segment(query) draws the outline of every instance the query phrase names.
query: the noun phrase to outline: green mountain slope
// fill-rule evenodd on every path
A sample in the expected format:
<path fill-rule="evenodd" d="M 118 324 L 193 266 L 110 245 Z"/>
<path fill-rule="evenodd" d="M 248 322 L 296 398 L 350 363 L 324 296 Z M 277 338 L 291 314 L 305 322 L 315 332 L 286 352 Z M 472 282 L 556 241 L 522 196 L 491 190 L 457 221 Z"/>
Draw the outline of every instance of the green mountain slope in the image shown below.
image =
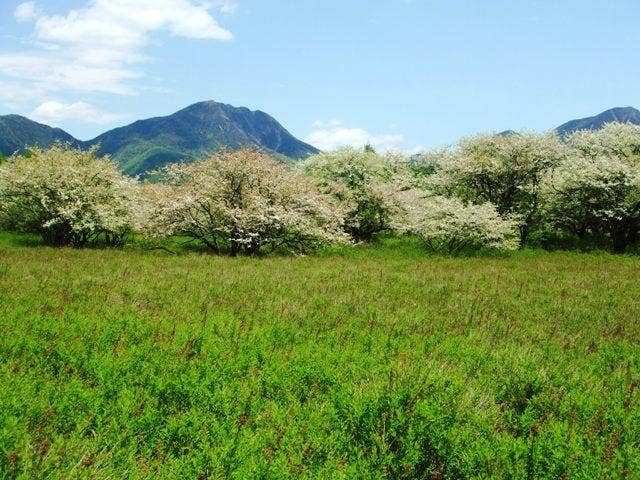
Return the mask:
<path fill-rule="evenodd" d="M 66 132 L 58 128 L 53 128 L 46 125 L 35 122 L 25 117 L 17 115 L 0 116 L 0 156 L 9 156 L 16 152 L 24 152 L 27 146 L 36 146 L 47 147 L 58 141 L 77 143 L 76 139 Z"/>
<path fill-rule="evenodd" d="M 263 112 L 240 108 L 212 101 L 207 101 L 195 104 L 168 116 L 137 121 L 127 126 L 111 130 L 88 142 L 83 142 L 84 146 L 100 144 L 100 153 L 111 155 L 125 173 L 132 175 L 143 174 L 169 163 L 184 160 L 192 160 L 208 152 L 217 150 L 223 147 L 233 149 L 245 146 L 254 146 L 293 159 L 302 159 L 318 150 L 294 137 L 272 117 Z"/>
<path fill-rule="evenodd" d="M 224 147 L 233 149 L 245 146 L 254 146 L 275 154 L 284 161 L 289 159 L 298 160 L 318 152 L 316 148 L 297 139 L 273 118 L 264 112 L 235 107 L 212 101 L 206 101 L 192 105 L 169 116 L 139 120 L 129 125 L 111 130 L 87 142 L 81 142 L 63 130 L 38 123 L 18 115 L 0 116 L 0 159 L 33 145 L 48 147 L 56 141 L 68 142 L 87 148 L 99 144 L 101 154 L 109 154 L 120 166 L 125 173 L 132 175 L 143 175 L 169 163 L 180 161 L 191 161 L 208 153 Z M 640 125 L 640 111 L 630 107 L 608 110 L 596 116 L 567 122 L 555 130 L 562 135 L 581 129 L 598 129 L 611 121 L 628 122 Z"/>

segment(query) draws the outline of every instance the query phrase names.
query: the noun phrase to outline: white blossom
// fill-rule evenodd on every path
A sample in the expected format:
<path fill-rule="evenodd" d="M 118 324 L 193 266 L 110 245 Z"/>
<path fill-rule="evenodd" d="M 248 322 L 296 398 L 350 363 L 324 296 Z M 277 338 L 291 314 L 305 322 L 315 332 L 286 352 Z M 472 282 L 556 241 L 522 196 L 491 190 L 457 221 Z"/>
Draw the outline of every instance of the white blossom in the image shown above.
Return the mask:
<path fill-rule="evenodd" d="M 46 244 L 81 246 L 101 236 L 110 243 L 120 243 L 124 234 L 135 226 L 135 207 L 137 203 L 137 181 L 120 173 L 116 165 L 107 158 L 97 158 L 95 149 L 82 151 L 59 143 L 48 149 L 31 148 L 25 156 L 14 156 L 0 166 L 0 215 L 4 224 L 12 229 L 40 234 Z"/>
<path fill-rule="evenodd" d="M 609 124 L 599 131 L 586 131 L 576 132 L 567 138 L 568 145 L 572 148 L 572 154 L 547 174 L 543 185 L 544 191 L 543 213 L 547 222 L 552 228 L 573 233 L 584 239 L 588 235 L 609 239 L 618 253 L 624 251 L 629 244 L 638 241 L 640 229 L 640 127 L 626 124 Z"/>
<path fill-rule="evenodd" d="M 404 193 L 403 198 L 405 206 L 403 214 L 398 218 L 397 228 L 401 231 L 419 236 L 431 250 L 449 253 L 457 253 L 466 249 L 490 248 L 502 250 L 516 250 L 519 244 L 517 229 L 518 223 L 510 218 L 503 218 L 492 203 L 486 202 L 480 205 L 466 204 L 459 199 L 440 196 L 431 196 L 417 190 L 411 190 Z"/>
<path fill-rule="evenodd" d="M 370 241 L 376 233 L 391 229 L 391 219 L 400 208 L 399 193 L 412 185 L 408 161 L 404 155 L 396 151 L 389 151 L 381 156 L 370 148 L 359 149 L 350 147 L 344 147 L 332 152 L 317 154 L 307 159 L 301 167 L 302 171 L 316 180 L 320 188 L 338 200 L 347 210 L 345 224 L 345 230 L 358 241 Z"/>
<path fill-rule="evenodd" d="M 240 253 L 252 254 L 264 249 L 284 248 L 294 252 L 302 252 L 324 243 L 347 242 L 349 237 L 342 232 L 342 210 L 329 196 L 318 192 L 313 182 L 299 173 L 289 171 L 272 157 L 253 149 L 243 149 L 233 152 L 224 151 L 213 155 L 207 159 L 190 164 L 173 164 L 160 171 L 163 183 L 158 185 L 146 184 L 143 190 L 147 199 L 149 220 L 145 230 L 153 236 L 164 237 L 175 234 L 185 235 L 199 240 L 212 250 L 219 251 L 229 248 L 233 255 Z"/>
<path fill-rule="evenodd" d="M 520 230 L 522 243 L 526 240 L 527 234 L 539 224 L 540 185 L 543 177 L 546 172 L 565 158 L 568 151 L 566 146 L 562 144 L 555 133 L 540 134 L 522 132 L 507 135 L 501 134 L 482 134 L 462 139 L 456 148 L 440 153 L 439 168 L 436 173 L 429 178 L 429 187 L 434 191 L 446 196 L 455 196 L 465 201 L 480 204 L 486 202 L 492 203 L 501 215 L 517 216 L 520 220 Z"/>

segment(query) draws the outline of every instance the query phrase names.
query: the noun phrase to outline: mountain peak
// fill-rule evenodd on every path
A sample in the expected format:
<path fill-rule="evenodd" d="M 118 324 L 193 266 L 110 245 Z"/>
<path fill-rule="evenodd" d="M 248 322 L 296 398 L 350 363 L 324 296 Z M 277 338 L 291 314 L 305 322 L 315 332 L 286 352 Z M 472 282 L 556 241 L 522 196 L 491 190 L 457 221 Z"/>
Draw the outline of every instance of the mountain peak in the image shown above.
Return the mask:
<path fill-rule="evenodd" d="M 640 125 L 640 111 L 632 107 L 617 107 L 605 111 L 595 116 L 570 121 L 556 128 L 556 132 L 562 136 L 581 130 L 597 130 L 601 128 L 606 124 L 611 122 L 630 123 Z"/>
<path fill-rule="evenodd" d="M 9 155 L 33 145 L 48 147 L 56 141 L 70 142 L 83 148 L 100 145 L 99 154 L 109 154 L 119 165 L 124 172 L 132 175 L 143 174 L 172 162 L 193 160 L 224 147 L 232 149 L 249 146 L 254 146 L 282 157 L 301 159 L 319 150 L 297 139 L 272 117 L 264 112 L 208 100 L 193 104 L 171 115 L 140 120 L 128 125 L 110 130 L 90 141 L 80 142 L 64 131 L 43 125 L 18 115 L 0 116 L 0 154 Z"/>
<path fill-rule="evenodd" d="M 254 146 L 291 159 L 302 159 L 311 154 L 319 152 L 315 148 L 297 139 L 272 117 L 266 113 L 209 100 L 193 104 L 171 115 L 143 120 L 106 132 L 90 142 L 85 142 L 86 146 L 100 144 L 100 153 L 110 155 L 120 166 L 125 173 L 136 175 L 156 169 L 168 163 L 185 160 L 189 161 L 224 147 L 234 149 L 246 146 Z"/>

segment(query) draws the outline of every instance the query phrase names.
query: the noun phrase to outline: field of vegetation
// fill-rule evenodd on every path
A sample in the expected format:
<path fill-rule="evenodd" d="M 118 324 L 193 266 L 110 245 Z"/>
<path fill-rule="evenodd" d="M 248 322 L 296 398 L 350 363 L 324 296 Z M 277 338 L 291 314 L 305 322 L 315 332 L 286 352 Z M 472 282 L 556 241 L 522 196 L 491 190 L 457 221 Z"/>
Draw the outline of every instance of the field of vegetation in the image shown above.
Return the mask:
<path fill-rule="evenodd" d="M 621 255 L 523 250 L 513 254 L 451 258 L 430 255 L 418 240 L 390 238 L 374 244 L 325 249 L 313 256 L 224 257 L 193 251 L 143 251 L 134 245 L 119 249 L 59 249 L 42 246 L 35 237 L 2 233 L 0 243 L 0 478 L 330 478 L 451 479 L 474 478 L 527 479 L 640 479 L 640 281 L 640 257 Z"/>
<path fill-rule="evenodd" d="M 289 165 L 256 148 L 211 152 L 203 159 L 169 164 L 143 180 L 126 176 L 111 159 L 63 144 L 29 150 L 0 161 L 0 237 L 0 478 L 181 478 L 510 479 L 640 479 L 640 126 L 612 123 L 597 131 L 580 131 L 561 137 L 554 133 L 481 134 L 460 140 L 456 146 L 415 156 L 365 147 L 323 152 Z"/>

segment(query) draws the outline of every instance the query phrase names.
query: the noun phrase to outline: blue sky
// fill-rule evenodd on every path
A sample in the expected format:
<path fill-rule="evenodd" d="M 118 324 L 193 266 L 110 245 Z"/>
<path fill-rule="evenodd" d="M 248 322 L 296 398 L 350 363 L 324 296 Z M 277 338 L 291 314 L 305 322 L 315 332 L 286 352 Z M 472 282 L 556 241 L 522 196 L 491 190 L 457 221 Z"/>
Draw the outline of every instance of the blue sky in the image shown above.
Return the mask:
<path fill-rule="evenodd" d="M 547 130 L 571 119 L 591 115 L 616 106 L 640 106 L 640 0 L 275 0 L 38 0 L 31 2 L 0 0 L 0 114 L 17 113 L 63 128 L 83 140 L 139 118 L 168 114 L 197 101 L 210 99 L 269 112 L 295 135 L 326 149 L 344 143 L 370 142 L 382 148 L 389 146 L 410 150 L 442 146 L 474 132 L 511 129 Z"/>

